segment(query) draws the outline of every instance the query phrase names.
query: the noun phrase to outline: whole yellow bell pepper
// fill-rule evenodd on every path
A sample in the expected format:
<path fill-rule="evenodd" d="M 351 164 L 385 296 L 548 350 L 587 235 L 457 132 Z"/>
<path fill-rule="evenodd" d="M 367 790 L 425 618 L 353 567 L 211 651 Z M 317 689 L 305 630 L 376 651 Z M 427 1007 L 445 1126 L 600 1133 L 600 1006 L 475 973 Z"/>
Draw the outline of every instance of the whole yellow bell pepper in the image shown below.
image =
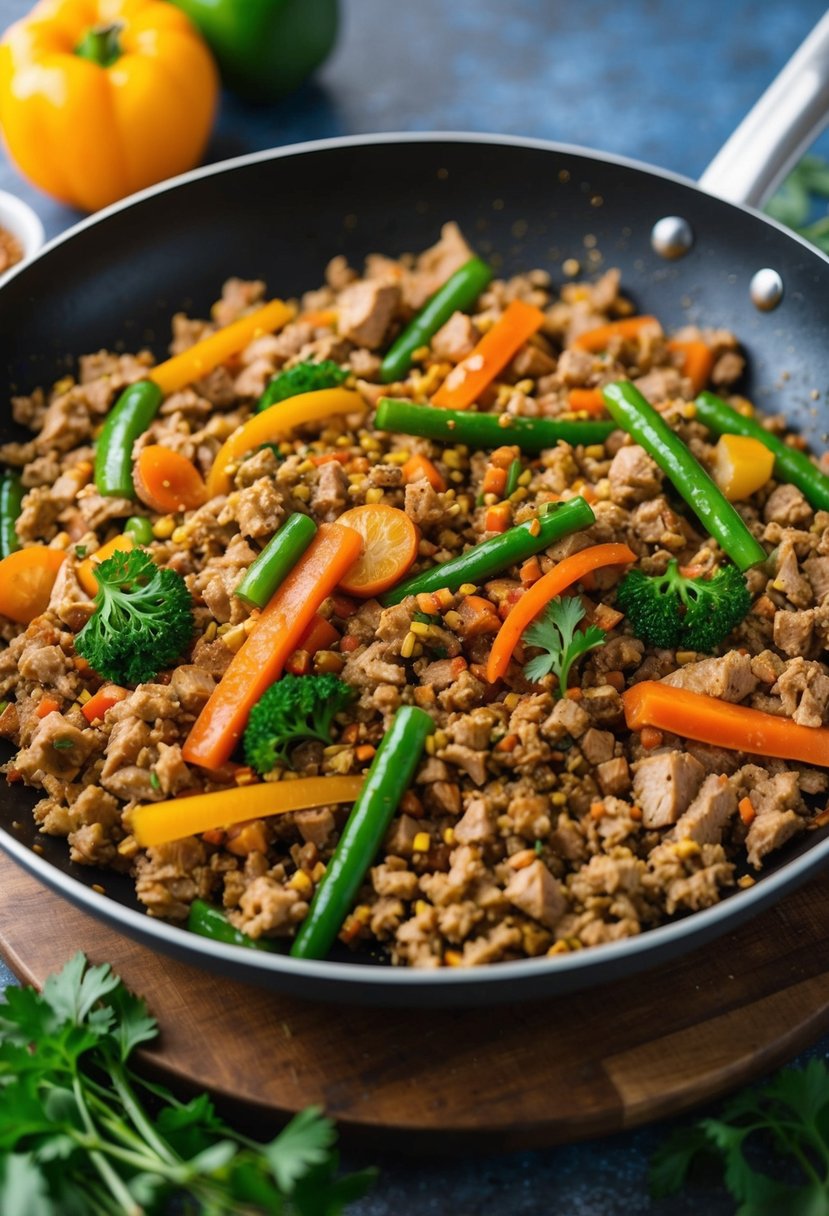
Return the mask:
<path fill-rule="evenodd" d="M 200 159 L 210 131 L 218 97 L 218 74 L 209 51 L 187 16 L 171 5 L 157 0 L 42 0 L 26 18 L 9 27 L 0 44 L 0 126 L 11 159 L 31 181 L 61 201 L 91 212 L 132 192 L 193 167 Z"/>

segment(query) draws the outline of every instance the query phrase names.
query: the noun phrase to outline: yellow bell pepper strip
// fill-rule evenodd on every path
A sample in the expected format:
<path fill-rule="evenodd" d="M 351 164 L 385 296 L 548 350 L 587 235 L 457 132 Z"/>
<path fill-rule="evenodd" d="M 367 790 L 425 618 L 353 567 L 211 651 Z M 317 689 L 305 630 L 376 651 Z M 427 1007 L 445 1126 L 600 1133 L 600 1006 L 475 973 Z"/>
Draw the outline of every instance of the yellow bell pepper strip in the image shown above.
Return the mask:
<path fill-rule="evenodd" d="M 454 367 L 432 398 L 432 405 L 454 409 L 464 409 L 474 403 L 526 342 L 543 325 L 544 313 L 536 307 L 516 299 L 511 302 L 497 322 L 480 340 L 471 352 Z"/>
<path fill-rule="evenodd" d="M 192 168 L 202 155 L 213 121 L 218 95 L 218 74 L 210 52 L 188 18 L 171 5 L 154 0 L 41 0 L 29 15 L 9 28 L 0 47 L 0 124 L 11 159 L 34 184 L 65 203 L 92 212 L 142 188 Z"/>
<path fill-rule="evenodd" d="M 95 597 L 100 589 L 93 569 L 103 561 L 113 556 L 116 551 L 129 552 L 136 547 L 136 541 L 132 535 L 126 532 L 111 539 L 80 563 L 77 569 L 77 578 L 83 588 L 90 597 Z"/>
<path fill-rule="evenodd" d="M 207 476 L 207 489 L 209 498 L 230 492 L 232 485 L 230 469 L 245 455 L 262 445 L 284 439 L 294 427 L 340 415 L 365 412 L 367 406 L 360 394 L 352 390 L 336 388 L 300 394 L 254 416 L 234 431 L 219 451 Z"/>
<path fill-rule="evenodd" d="M 132 455 L 134 443 L 148 428 L 156 415 L 164 397 L 178 391 L 216 368 L 241 351 L 258 336 L 281 329 L 293 316 L 293 310 L 280 300 L 273 300 L 196 343 L 185 351 L 161 363 L 150 371 L 148 379 L 129 385 L 122 393 L 107 417 L 97 443 L 94 473 L 95 485 L 101 495 L 136 498 Z"/>
<path fill-rule="evenodd" d="M 829 478 L 818 469 L 806 452 L 790 446 L 781 438 L 769 431 L 755 418 L 743 415 L 715 394 L 704 390 L 696 399 L 696 418 L 716 434 L 728 433 L 749 436 L 758 440 L 775 455 L 775 476 L 780 481 L 787 481 L 799 488 L 809 503 L 816 509 L 829 510 Z"/>
<path fill-rule="evenodd" d="M 506 672 L 513 652 L 525 629 L 541 612 L 550 601 L 587 574 L 606 565 L 625 564 L 636 561 L 636 555 L 626 544 L 606 543 L 583 549 L 559 562 L 555 567 L 533 584 L 511 608 L 496 637 L 487 662 L 486 679 L 492 684 Z"/>
<path fill-rule="evenodd" d="M 363 776 L 320 776 L 281 782 L 267 782 L 178 798 L 168 801 L 137 806 L 128 816 L 129 828 L 141 847 L 150 847 L 219 828 L 224 828 L 252 818 L 261 818 L 321 806 L 355 802 L 364 784 Z"/>
<path fill-rule="evenodd" d="M 361 554 L 363 538 L 353 529 L 337 524 L 322 524 L 313 540 L 273 596 L 211 695 L 192 728 L 182 750 L 185 761 L 213 769 L 224 764 L 241 738 L 253 705 L 279 676 L 322 603 Z"/>
<path fill-rule="evenodd" d="M 720 438 L 713 451 L 713 472 L 714 480 L 729 501 L 745 500 L 767 483 L 772 475 L 774 464 L 774 454 L 757 439 L 740 435 L 724 434 Z"/>
<path fill-rule="evenodd" d="M 643 681 L 628 689 L 621 697 L 629 730 L 638 731 L 647 726 L 669 731 L 682 737 L 728 749 L 829 768 L 829 728 L 801 726 L 790 719 L 655 681 Z"/>
<path fill-rule="evenodd" d="M 274 299 L 197 342 L 181 353 L 159 364 L 149 372 L 149 379 L 158 385 L 164 395 L 169 396 L 206 375 L 241 351 L 256 338 L 282 329 L 294 317 L 294 309 L 281 300 Z"/>
<path fill-rule="evenodd" d="M 31 545 L 13 552 L 0 561 L 0 615 L 22 624 L 27 624 L 46 610 L 59 569 L 67 555 L 64 551 L 52 549 L 44 545 Z"/>

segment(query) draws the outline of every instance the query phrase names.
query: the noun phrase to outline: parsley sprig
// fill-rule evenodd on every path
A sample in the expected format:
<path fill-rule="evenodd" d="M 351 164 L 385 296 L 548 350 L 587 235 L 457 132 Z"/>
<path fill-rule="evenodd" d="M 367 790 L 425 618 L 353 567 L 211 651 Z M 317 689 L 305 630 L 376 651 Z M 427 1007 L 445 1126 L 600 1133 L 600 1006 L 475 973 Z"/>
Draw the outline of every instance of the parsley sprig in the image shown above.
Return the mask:
<path fill-rule="evenodd" d="M 829 1070 L 823 1061 L 812 1059 L 805 1068 L 783 1070 L 764 1086 L 743 1091 L 726 1104 L 720 1117 L 705 1119 L 690 1128 L 680 1129 L 654 1156 L 651 1173 L 651 1187 L 655 1198 L 670 1194 L 680 1189 L 695 1158 L 701 1153 L 713 1154 L 723 1164 L 725 1185 L 740 1205 L 735 1216 L 823 1216 L 829 1213 Z"/>
<path fill-rule="evenodd" d="M 533 658 L 526 663 L 523 670 L 528 680 L 536 682 L 551 672 L 556 675 L 558 682 L 557 696 L 563 696 L 566 692 L 569 673 L 573 663 L 580 657 L 604 643 L 606 635 L 604 631 L 593 624 L 583 631 L 579 631 L 577 627 L 585 615 L 583 604 L 577 596 L 552 599 L 540 615 L 523 633 L 522 640 L 528 645 L 539 647 L 547 652 Z"/>
<path fill-rule="evenodd" d="M 809 153 L 801 159 L 766 206 L 767 213 L 816 245 L 825 252 L 829 252 L 829 216 L 826 212 L 825 200 L 829 198 L 829 164 L 821 157 Z"/>
<path fill-rule="evenodd" d="M 254 1212 L 284 1216 L 335 1216 L 369 1188 L 371 1171 L 338 1178 L 334 1126 L 313 1107 L 302 1112 L 270 1143 L 259 1143 L 233 1130 L 217 1115 L 207 1094 L 182 1104 L 165 1087 L 139 1079 L 129 1066 L 129 1056 L 138 1045 L 156 1037 L 158 1029 L 144 1002 L 130 992 L 107 965 L 91 966 L 80 952 L 58 973 L 48 978 L 40 995 L 31 988 L 10 988 L 0 1009 L 0 1211 L 6 1216 L 159 1216 L 175 1199 L 180 1216 L 253 1216 Z M 151 1115 L 145 1104 L 148 1096 L 157 1113 Z"/>

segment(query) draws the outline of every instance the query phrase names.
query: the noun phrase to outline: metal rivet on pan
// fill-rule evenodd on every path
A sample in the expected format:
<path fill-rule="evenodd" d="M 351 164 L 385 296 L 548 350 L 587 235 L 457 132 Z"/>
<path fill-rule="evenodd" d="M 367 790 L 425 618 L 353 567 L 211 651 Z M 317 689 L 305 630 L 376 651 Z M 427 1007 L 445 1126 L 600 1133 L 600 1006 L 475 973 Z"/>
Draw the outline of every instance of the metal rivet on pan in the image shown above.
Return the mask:
<path fill-rule="evenodd" d="M 653 227 L 651 234 L 651 245 L 655 252 L 666 259 L 675 260 L 687 254 L 694 244 L 694 234 L 690 224 L 684 218 L 677 216 L 666 216 L 656 222 Z"/>
<path fill-rule="evenodd" d="M 757 271 L 751 279 L 750 288 L 750 297 L 756 308 L 762 311 L 772 311 L 780 302 L 783 295 L 783 282 L 781 276 L 776 270 L 766 267 Z"/>

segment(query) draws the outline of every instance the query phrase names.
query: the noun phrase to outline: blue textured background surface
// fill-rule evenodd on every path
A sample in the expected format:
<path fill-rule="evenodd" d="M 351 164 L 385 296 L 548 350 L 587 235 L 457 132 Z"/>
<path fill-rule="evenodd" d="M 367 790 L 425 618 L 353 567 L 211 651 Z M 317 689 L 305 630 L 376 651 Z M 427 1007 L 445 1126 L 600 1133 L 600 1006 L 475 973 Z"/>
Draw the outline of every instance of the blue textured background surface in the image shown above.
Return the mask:
<path fill-rule="evenodd" d="M 381 0 L 345 0 L 343 28 L 338 49 L 314 81 L 276 107 L 257 110 L 226 96 L 208 155 L 212 161 L 277 144 L 376 130 L 465 129 L 545 137 L 635 157 L 693 177 L 699 173 L 825 9 L 822 0 L 676 4 L 654 0 L 580 0 L 579 5 L 543 0 L 515 0 L 508 6 L 489 0 L 417 0 L 409 6 Z M 382 1178 L 373 1196 L 352 1208 L 355 1216 L 531 1216 L 555 1212 L 573 1216 L 732 1216 L 734 1204 L 716 1184 L 655 1204 L 648 1199 L 646 1180 L 648 1156 L 665 1135 L 664 1126 L 577 1146 L 484 1159 L 382 1160 Z M 61 231 L 78 216 L 26 185 L 3 157 L 0 161 L 0 186 L 26 198 L 40 214 L 49 236 Z M 29 0 L 0 0 L 0 25 L 5 26 L 30 8 Z M 355 1167 L 375 1157 L 370 1148 L 348 1155 Z M 814 1046 L 815 1055 L 829 1053 L 829 1039 Z M 13 979 L 0 963 L 0 987 Z M 818 150 L 829 150 L 825 137 Z"/>

